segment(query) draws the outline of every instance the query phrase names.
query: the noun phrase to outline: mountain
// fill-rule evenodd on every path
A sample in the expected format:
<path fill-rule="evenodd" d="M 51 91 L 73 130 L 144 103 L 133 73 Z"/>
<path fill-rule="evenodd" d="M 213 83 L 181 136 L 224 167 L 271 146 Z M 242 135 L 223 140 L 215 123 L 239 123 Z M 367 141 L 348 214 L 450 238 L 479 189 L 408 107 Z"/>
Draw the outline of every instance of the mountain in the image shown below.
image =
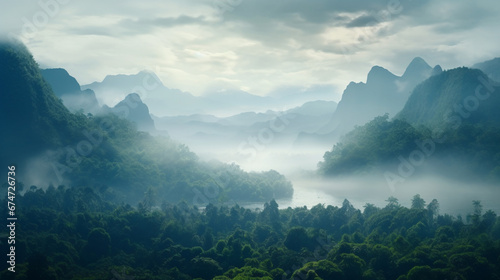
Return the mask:
<path fill-rule="evenodd" d="M 500 87 L 479 70 L 462 67 L 445 71 L 424 81 L 415 88 L 401 112 L 391 121 L 387 115 L 377 117 L 363 126 L 359 126 L 345 135 L 343 139 L 324 155 L 324 161 L 319 164 L 319 172 L 326 175 L 342 175 L 364 173 L 373 171 L 382 173 L 391 188 L 397 183 L 403 182 L 414 173 L 425 173 L 463 180 L 478 180 L 482 182 L 500 179 L 500 129 Z"/>
<path fill-rule="evenodd" d="M 101 103 L 112 106 L 122 100 L 130 93 L 137 93 L 148 107 L 153 115 L 160 117 L 188 116 L 198 114 L 206 115 L 233 116 L 243 112 L 247 112 L 267 110 L 284 111 L 289 108 L 300 106 L 309 101 L 328 98 L 334 94 L 331 86 L 314 86 L 306 89 L 290 88 L 282 89 L 278 92 L 273 92 L 266 96 L 259 96 L 241 90 L 229 89 L 207 92 L 201 96 L 195 96 L 187 92 L 166 87 L 154 72 L 142 71 L 134 75 L 109 75 L 101 82 L 96 82 L 82 86 L 82 89 L 92 89 Z"/>
<path fill-rule="evenodd" d="M 75 78 L 69 75 L 69 74 L 65 69 L 59 68 L 53 69 L 41 69 L 40 71 L 44 79 L 50 84 L 52 89 L 56 96 L 60 97 L 65 94 L 70 94 L 79 92 L 81 90 L 79 84 Z"/>
<path fill-rule="evenodd" d="M 128 120 L 136 124 L 138 130 L 148 132 L 153 132 L 156 130 L 155 127 L 154 122 L 150 115 L 149 111 L 148 106 L 143 103 L 139 95 L 135 93 L 130 93 L 132 94 L 127 95 L 125 99 L 117 104 L 112 108 L 105 106 L 103 110 L 112 112 L 118 116 Z"/>
<path fill-rule="evenodd" d="M 83 127 L 81 117 L 71 114 L 52 91 L 50 86 L 43 78 L 35 61 L 25 46 L 19 43 L 12 43 L 0 42 L 0 83 L 2 90 L 0 96 L 0 126 L 4 131 L 1 138 L 1 150 L 0 157 L 2 165 L 13 164 L 24 164 L 28 157 L 38 154 L 48 148 L 66 145 L 76 137 Z"/>
<path fill-rule="evenodd" d="M 431 127 L 446 125 L 452 125 L 458 121 L 465 123 L 489 125 L 495 126 L 500 125 L 500 112 L 498 109 L 500 105 L 500 98 L 497 91 L 490 93 L 489 90 L 494 88 L 494 83 L 480 70 L 465 68 L 457 68 L 432 77 L 417 86 L 412 93 L 403 109 L 396 117 L 405 120 L 414 125 L 425 125 Z"/>
<path fill-rule="evenodd" d="M 189 93 L 178 90 L 165 87 L 159 78 L 154 73 L 146 71 L 142 71 L 134 75 L 109 75 L 101 82 L 95 82 L 91 84 L 82 86 L 82 89 L 90 89 L 94 91 L 101 103 L 112 106 L 125 99 L 128 94 L 133 93 L 137 93 L 146 104 L 148 104 L 149 109 L 153 114 L 158 115 L 168 114 L 171 115 L 183 115 L 188 114 L 193 111 L 192 105 L 196 106 L 196 97 Z"/>
<path fill-rule="evenodd" d="M 383 115 L 387 113 L 391 116 L 393 116 L 402 109 L 411 92 L 416 85 L 432 75 L 440 72 L 440 67 L 431 68 L 422 58 L 417 57 L 413 59 L 406 69 L 402 76 L 396 76 L 386 69 L 379 66 L 375 66 L 368 72 L 366 83 L 361 82 L 359 83 L 352 82 L 346 87 L 331 122 L 318 133 L 325 134 L 330 134 L 334 137 L 338 137 L 351 130 L 354 126 L 363 124 L 377 116 Z"/>
<path fill-rule="evenodd" d="M 331 101 L 316 100 L 318 101 L 313 101 L 304 103 L 302 106 L 293 108 L 286 111 L 286 113 L 292 113 L 304 115 L 315 116 L 323 116 L 333 114 L 337 108 L 338 105 L 337 102 Z"/>
<path fill-rule="evenodd" d="M 125 97 L 125 99 L 121 101 L 112 108 L 105 105 L 101 108 L 98 103 L 94 91 L 90 89 L 86 89 L 82 91 L 80 86 L 76 79 L 69 74 L 65 69 L 58 68 L 54 69 L 42 69 L 41 73 L 43 77 L 50 85 L 55 95 L 59 97 L 70 111 L 75 112 L 82 110 L 86 113 L 99 114 L 113 113 L 136 124 L 138 129 L 142 131 L 149 132 L 155 131 L 154 122 L 149 113 L 149 109 L 142 101 L 139 95 L 135 93 L 131 93 Z M 132 81 L 123 77 L 109 77 L 116 83 L 121 83 L 125 87 L 130 87 Z M 140 78 L 144 79 L 150 73 L 141 73 L 143 74 Z"/>
<path fill-rule="evenodd" d="M 147 133 L 138 131 L 132 123 L 113 114 L 92 115 L 72 114 L 57 97 L 41 74 L 38 66 L 26 47 L 21 44 L 0 43 L 0 82 L 2 89 L 0 96 L 0 125 L 5 131 L 0 144 L 0 160 L 3 166 L 16 164 L 16 181 L 45 188 L 50 184 L 89 188 L 110 200 L 134 204 L 141 202 L 140 207 L 150 208 L 160 203 L 184 200 L 194 204 L 222 203 L 230 200 L 237 201 L 268 201 L 274 198 L 290 198 L 293 193 L 292 185 L 284 176 L 274 171 L 246 173 L 237 166 L 214 162 L 208 163 L 200 161 L 197 156 L 185 146 L 167 137 L 154 137 Z M 145 116 L 147 109 L 133 93 L 122 102 L 130 108 L 135 109 L 139 116 Z M 60 83 L 70 88 L 72 83 Z M 129 111 L 133 116 L 134 110 Z"/>
<path fill-rule="evenodd" d="M 494 58 L 494 59 L 478 63 L 472 66 L 472 68 L 480 69 L 481 70 L 488 75 L 489 78 L 494 80 L 498 82 L 500 82 L 500 58 Z"/>
<path fill-rule="evenodd" d="M 161 117 L 154 117 L 159 128 L 169 131 L 170 135 L 176 139 L 182 139 L 182 141 L 192 142 L 189 138 L 200 133 L 215 135 L 219 135 L 221 140 L 228 140 L 228 135 L 240 135 L 237 141 L 247 138 L 253 134 L 258 134 L 259 131 L 273 126 L 270 122 L 281 122 L 280 119 L 284 122 L 286 127 L 282 132 L 286 131 L 296 133 L 307 131 L 315 131 L 331 119 L 331 116 L 335 110 L 337 103 L 332 101 L 323 101 L 319 100 L 305 103 L 301 106 L 280 112 L 269 110 L 265 113 L 249 112 L 240 113 L 232 116 L 224 117 L 217 117 L 210 115 L 202 115 L 198 114 L 187 116 Z"/>
<path fill-rule="evenodd" d="M 55 69 L 42 69 L 41 73 L 43 77 L 50 85 L 53 91 L 58 97 L 62 99 L 64 105 L 73 112 L 83 110 L 83 112 L 95 114 L 100 111 L 100 107 L 94 92 L 92 90 L 88 89 L 82 91 L 79 84 L 75 78 L 69 75 L 69 73 L 64 69 L 59 68 Z"/>
<path fill-rule="evenodd" d="M 85 89 L 92 89 L 103 103 L 108 105 L 113 105 L 130 93 L 136 93 L 140 95 L 144 103 L 147 104 L 151 112 L 157 116 L 171 116 L 201 114 L 228 114 L 265 108 L 267 106 L 272 106 L 276 104 L 273 98 L 257 96 L 240 90 L 227 90 L 208 93 L 202 96 L 195 96 L 189 93 L 174 89 L 167 88 L 153 72 L 142 71 L 134 75 L 114 75 L 106 76 L 102 82 L 96 82 L 81 87 Z"/>

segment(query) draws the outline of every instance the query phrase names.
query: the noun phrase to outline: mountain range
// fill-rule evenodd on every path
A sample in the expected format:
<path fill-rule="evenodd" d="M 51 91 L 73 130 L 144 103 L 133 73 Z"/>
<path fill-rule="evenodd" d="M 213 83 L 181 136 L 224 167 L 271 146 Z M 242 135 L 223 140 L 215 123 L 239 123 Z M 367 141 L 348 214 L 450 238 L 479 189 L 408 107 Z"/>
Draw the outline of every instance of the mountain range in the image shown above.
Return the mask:
<path fill-rule="evenodd" d="M 302 141 L 313 139 L 318 143 L 331 145 L 341 138 L 343 142 L 354 141 L 355 135 L 376 133 L 366 131 L 366 125 L 372 129 L 382 124 L 390 129 L 387 136 L 397 142 L 400 137 L 392 137 L 390 133 L 406 133 L 406 128 L 411 129 L 413 137 L 425 137 L 430 129 L 458 127 L 451 135 L 469 126 L 473 126 L 478 135 L 492 137 L 490 129 L 499 126 L 500 114 L 497 109 L 500 103 L 494 81 L 498 71 L 498 58 L 473 65 L 478 69 L 460 68 L 444 71 L 439 66 L 431 67 L 420 57 L 413 59 L 402 75 L 398 76 L 379 66 L 374 66 L 367 75 L 366 83 L 350 83 L 346 88 L 340 102 L 318 100 L 287 110 L 258 113 L 251 111 L 224 117 L 201 113 L 181 116 L 158 117 L 150 113 L 150 106 L 160 106 L 164 103 L 151 101 L 167 96 L 162 102 L 171 101 L 172 108 L 183 102 L 195 106 L 207 106 L 214 110 L 224 108 L 243 100 L 245 104 L 258 104 L 265 99 L 240 91 L 233 95 L 229 92 L 223 92 L 203 97 L 197 97 L 183 91 L 167 89 L 153 73 L 143 71 L 136 75 L 107 76 L 103 82 L 80 87 L 76 79 L 63 69 L 50 69 L 40 70 L 24 46 L 3 44 L 2 49 L 2 64 L 7 65 L 24 65 L 24 68 L 3 68 L 2 81 L 14 95 L 2 95 L 5 100 L 2 104 L 10 104 L 26 113 L 11 121 L 5 116 L 3 126 L 7 128 L 23 127 L 15 137 L 5 137 L 4 143 L 14 149 L 2 151 L 7 159 L 18 152 L 25 159 L 49 149 L 74 143 L 79 131 L 85 131 L 96 124 L 89 124 L 89 119 L 101 118 L 112 113 L 135 124 L 138 130 L 159 134 L 187 144 L 202 154 L 212 151 L 212 156 L 231 146 L 241 154 L 252 155 L 264 148 L 277 148 L 289 150 L 301 142 L 310 145 L 315 142 Z M 129 92 L 112 107 L 98 105 L 97 99 L 109 93 L 110 97 Z M 324 168 L 331 161 L 341 160 L 336 153 L 332 159 L 333 151 L 325 154 Z M 371 146 L 377 145 L 378 137 L 368 138 Z M 12 113 L 12 107 L 3 107 L 4 114 Z M 382 117 L 385 113 L 388 123 L 396 123 L 385 125 Z M 28 81 L 20 81 L 19 77 L 29 77 Z M 480 146 L 484 143 L 474 138 L 475 143 Z M 386 158 L 388 155 L 378 155 L 372 158 Z M 399 147 L 409 147 L 407 143 Z M 398 149 L 387 148 L 393 152 Z M 404 148 L 398 152 L 407 152 Z"/>
<path fill-rule="evenodd" d="M 292 149 L 295 141 L 300 133 L 313 133 L 330 121 L 337 105 L 335 101 L 323 101 L 319 100 L 306 103 L 298 107 L 283 111 L 268 111 L 263 113 L 247 112 L 227 117 L 218 117 L 211 115 L 202 115 L 198 114 L 187 116 L 161 117 L 153 117 L 158 130 L 167 131 L 171 137 L 189 145 L 196 151 L 216 158 L 228 152 L 228 158 L 243 160 L 254 154 L 265 146 L 268 149 L 278 149 L 283 150 Z"/>
<path fill-rule="evenodd" d="M 416 57 L 410 63 L 402 76 L 397 76 L 381 66 L 375 66 L 368 72 L 366 83 L 362 82 L 358 83 L 352 82 L 346 87 L 336 110 L 330 122 L 312 135 L 305 133 L 299 136 L 297 143 L 302 145 L 331 143 L 336 141 L 343 135 L 351 130 L 358 125 L 362 125 L 377 116 L 388 114 L 392 117 L 401 110 L 405 104 L 411 92 L 416 85 L 433 75 L 439 74 L 442 70 L 439 65 L 432 68 L 421 57 Z"/>
<path fill-rule="evenodd" d="M 136 93 L 140 95 L 144 102 L 148 104 L 150 111 L 157 116 L 170 116 L 200 114 L 214 114 L 232 112 L 251 111 L 261 107 L 265 104 L 274 105 L 275 101 L 270 98 L 253 95 L 243 91 L 222 91 L 203 96 L 195 96 L 189 93 L 176 89 L 171 89 L 163 85 L 160 79 L 154 73 L 146 71 L 142 71 L 134 75 L 112 75 L 106 76 L 102 82 L 95 82 L 91 84 L 82 86 L 82 89 L 90 89 L 94 91 L 103 104 L 115 104 L 129 93 Z"/>
<path fill-rule="evenodd" d="M 391 121 L 388 114 L 376 117 L 371 121 L 350 131 L 343 139 L 324 155 L 324 161 L 319 164 L 321 174 L 329 175 L 343 175 L 376 172 L 384 174 L 389 185 L 394 187 L 395 183 L 403 181 L 417 171 L 464 180 L 479 180 L 483 182 L 500 179 L 500 134 L 498 129 L 500 125 L 500 85 L 491 79 L 480 70 L 461 67 L 434 75 L 415 87 L 402 110 Z"/>
<path fill-rule="evenodd" d="M 292 88 L 274 92 L 267 96 L 257 96 L 241 90 L 220 90 L 207 93 L 201 96 L 196 96 L 184 91 L 169 88 L 164 85 L 155 73 L 147 71 L 142 71 L 134 75 L 107 75 L 102 82 L 96 82 L 82 86 L 82 89 L 90 89 L 94 91 L 101 104 L 112 106 L 122 100 L 130 93 L 137 93 L 148 106 L 152 114 L 160 117 L 167 116 L 191 115 L 200 114 L 226 116 L 234 115 L 245 112 L 268 110 L 283 111 L 289 108 L 296 107 L 321 96 L 326 100 L 333 98 L 334 94 L 332 87 L 313 87 L 306 89 Z"/>
<path fill-rule="evenodd" d="M 208 153 L 210 157 L 218 157 L 232 147 L 233 152 L 229 157 L 243 159 L 242 154 L 253 155 L 265 143 L 266 148 L 297 149 L 313 146 L 326 149 L 355 127 L 362 125 L 376 117 L 386 114 L 393 118 L 399 112 L 398 118 L 405 119 L 416 124 L 430 125 L 428 120 L 421 123 L 414 118 L 435 119 L 438 111 L 435 106 L 443 106 L 461 97 L 441 97 L 441 101 L 423 96 L 409 98 L 416 86 L 431 77 L 437 76 L 443 72 L 440 66 L 431 67 L 421 58 L 417 57 L 412 60 L 402 75 L 398 76 L 379 66 L 374 66 L 368 73 L 366 83 L 351 82 L 346 88 L 339 104 L 329 101 L 320 101 L 308 102 L 298 107 L 282 111 L 269 110 L 262 113 L 250 111 L 222 118 L 211 114 L 197 114 L 161 117 L 155 115 L 149 116 L 148 107 L 157 106 L 164 109 L 162 96 L 168 96 L 172 99 L 168 106 L 183 103 L 189 104 L 189 110 L 203 112 L 202 108 L 212 111 L 229 107 L 239 104 L 261 106 L 263 100 L 272 105 L 278 95 L 264 99 L 240 91 L 235 94 L 228 92 L 221 92 L 207 96 L 199 97 L 177 90 L 172 90 L 165 87 L 154 73 L 143 71 L 136 75 L 125 75 L 107 76 L 103 82 L 84 86 L 89 91 L 91 87 L 102 95 L 117 96 L 123 93 L 136 91 L 142 94 L 148 102 L 143 103 L 139 94 L 129 94 L 112 108 L 103 105 L 102 111 L 120 113 L 119 108 L 128 103 L 132 104 L 138 101 L 141 105 L 133 108 L 134 113 L 124 114 L 122 107 L 121 115 L 137 124 L 140 130 L 154 132 L 155 122 L 160 132 L 186 144 L 203 155 Z M 482 68 L 490 78 L 495 76 L 497 59 L 476 64 L 477 68 Z M 283 118 L 288 123 L 278 131 L 270 130 L 271 123 Z M 268 142 L 264 138 L 251 145 L 249 140 L 256 138 L 271 131 L 272 140 Z M 453 81 L 449 82 L 439 81 L 443 83 L 458 87 L 460 82 Z M 431 104 L 415 105 L 422 99 L 428 100 Z M 416 112 L 415 108 L 421 107 L 422 111 Z M 429 89 L 422 91 L 429 93 Z"/>
<path fill-rule="evenodd" d="M 185 146 L 167 137 L 155 136 L 137 130 L 137 125 L 116 114 L 101 112 L 96 115 L 70 112 L 55 94 L 53 88 L 63 93 L 87 94 L 78 90 L 75 82 L 65 71 L 57 70 L 46 73 L 67 77 L 51 86 L 44 79 L 37 64 L 25 46 L 20 43 L 2 42 L 0 46 L 0 82 L 2 89 L 0 96 L 0 125 L 7 132 L 0 141 L 0 161 L 4 166 L 15 165 L 19 190 L 22 191 L 21 182 L 28 185 L 36 184 L 43 188 L 50 184 L 92 188 L 107 199 L 135 204 L 139 202 L 150 207 L 162 202 L 186 200 L 195 204 L 221 203 L 229 201 L 268 201 L 273 198 L 291 197 L 293 190 L 291 183 L 282 175 L 275 171 L 246 173 L 237 166 L 216 162 L 204 163 Z M 132 108 L 127 115 L 133 117 L 135 111 L 147 114 L 147 108 L 136 94 L 131 94 L 113 109 Z M 145 124 L 153 124 L 145 120 Z M 208 195 L 207 188 L 211 190 Z"/>

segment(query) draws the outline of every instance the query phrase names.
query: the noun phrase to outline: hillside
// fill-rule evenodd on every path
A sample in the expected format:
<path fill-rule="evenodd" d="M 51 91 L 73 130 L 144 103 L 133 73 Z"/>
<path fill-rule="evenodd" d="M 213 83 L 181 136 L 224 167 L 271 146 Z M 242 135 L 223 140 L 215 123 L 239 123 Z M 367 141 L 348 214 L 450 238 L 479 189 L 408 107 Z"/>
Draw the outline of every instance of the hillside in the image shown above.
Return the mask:
<path fill-rule="evenodd" d="M 493 59 L 479 63 L 473 65 L 472 68 L 476 68 L 479 69 L 489 76 L 489 78 L 498 82 L 500 82 L 500 57 L 498 57 Z"/>
<path fill-rule="evenodd" d="M 121 101 L 112 108 L 106 107 L 108 106 L 103 106 L 103 111 L 113 113 L 122 118 L 126 119 L 130 121 L 136 125 L 138 130 L 146 132 L 155 132 L 155 125 L 153 120 L 151 117 L 148 106 L 143 103 L 139 95 L 135 93 L 130 93 L 132 94 L 127 95 L 125 99 Z"/>
<path fill-rule="evenodd" d="M 41 75 L 37 64 L 24 46 L 19 44 L 0 42 L 0 84 L 2 88 L 0 96 L 0 126 L 4 131 L 1 141 L 0 161 L 3 166 L 10 164 L 24 164 L 28 157 L 36 155 L 48 148 L 62 147 L 78 139 L 79 133 L 85 126 L 84 117 L 71 114 L 52 92 L 50 87 Z"/>
<path fill-rule="evenodd" d="M 481 179 L 482 181 L 500 179 L 500 148 L 497 144 L 500 140 L 498 128 L 500 124 L 500 87 L 495 87 L 482 71 L 466 68 L 459 68 L 446 71 L 430 78 L 415 88 L 404 108 L 392 121 L 388 116 L 378 117 L 364 125 L 356 128 L 347 135 L 329 151 L 325 153 L 323 162 L 318 165 L 320 173 L 333 176 L 375 172 L 385 174 L 400 181 L 418 171 L 423 172 L 428 171 L 432 173 L 455 178 Z M 407 173 L 400 170 L 409 170 Z M 393 173 L 387 173 L 389 169 Z"/>
<path fill-rule="evenodd" d="M 475 69 L 461 68 L 444 71 L 442 74 L 430 78 L 416 87 L 403 109 L 395 118 L 403 119 L 415 125 L 425 125 L 430 127 L 446 125 L 452 125 L 460 119 L 460 123 L 465 123 L 489 125 L 495 126 L 500 125 L 500 111 L 498 110 L 500 103 L 499 89 L 498 86 L 492 94 L 488 91 L 493 88 L 493 84 L 483 72 Z"/>
<path fill-rule="evenodd" d="M 70 111 L 75 112 L 82 110 L 83 112 L 88 113 L 97 114 L 101 109 L 97 100 L 95 94 L 92 90 L 88 89 L 82 91 L 79 84 L 76 79 L 69 74 L 65 69 L 58 68 L 56 69 L 42 69 L 41 73 L 46 82 L 50 85 L 55 95 L 61 99 L 63 103 Z"/>
<path fill-rule="evenodd" d="M 334 142 L 357 126 L 362 125 L 376 117 L 387 114 L 392 118 L 402 109 L 415 86 L 431 76 L 441 73 L 441 68 L 438 64 L 433 68 L 426 63 L 422 58 L 416 57 L 409 64 L 402 75 L 398 76 L 386 69 L 380 66 L 373 66 L 367 75 L 366 82 L 352 82 L 348 84 L 343 93 L 340 101 L 333 115 L 327 123 L 313 133 L 302 133 L 298 135 L 296 142 L 297 146 L 305 146 L 312 145 L 324 147 L 329 145 Z"/>
<path fill-rule="evenodd" d="M 141 200 L 151 207 L 163 201 L 178 201 L 183 199 L 194 204 L 220 203 L 226 201 L 260 201 L 283 197 L 291 197 L 293 190 L 291 184 L 281 175 L 274 171 L 258 173 L 246 173 L 237 166 L 218 163 L 205 163 L 198 160 L 197 156 L 185 146 L 165 137 L 154 137 L 146 133 L 138 131 L 133 124 L 112 114 L 93 116 L 70 113 L 56 96 L 41 75 L 38 66 L 25 46 L 2 43 L 0 47 L 0 82 L 5 89 L 2 93 L 0 102 L 1 126 L 9 132 L 2 140 L 1 153 L 2 165 L 15 164 L 19 171 L 18 179 L 29 185 L 36 183 L 41 187 L 50 185 L 84 186 L 94 188 L 102 195 L 113 201 L 123 201 L 134 204 Z"/>
<path fill-rule="evenodd" d="M 333 122 L 323 129 L 327 133 L 333 132 L 335 135 L 340 136 L 351 130 L 357 125 L 361 125 L 377 116 L 388 114 L 392 117 L 403 108 L 414 87 L 419 83 L 434 74 L 439 73 L 439 67 L 432 68 L 421 58 L 417 57 L 410 62 L 402 76 L 395 75 L 383 67 L 377 66 L 372 67 L 367 76 L 366 83 L 361 82 L 359 83 L 351 82 L 346 88 L 344 92 L 333 117 Z"/>

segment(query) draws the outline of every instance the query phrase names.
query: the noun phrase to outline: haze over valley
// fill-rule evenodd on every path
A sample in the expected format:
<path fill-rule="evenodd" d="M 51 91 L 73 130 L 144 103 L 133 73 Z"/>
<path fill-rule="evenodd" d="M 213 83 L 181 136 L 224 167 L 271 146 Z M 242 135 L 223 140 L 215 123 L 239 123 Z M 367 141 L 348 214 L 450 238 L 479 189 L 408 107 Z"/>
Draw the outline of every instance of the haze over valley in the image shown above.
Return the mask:
<path fill-rule="evenodd" d="M 45 69 L 40 72 L 70 112 L 98 116 L 112 114 L 131 121 L 139 130 L 184 144 L 203 161 L 210 162 L 214 160 L 236 165 L 249 172 L 275 170 L 285 175 L 292 183 L 296 192 L 294 196 L 282 199 L 282 207 L 307 205 L 311 207 L 319 203 L 340 204 L 346 197 L 361 208 L 368 197 L 382 206 L 388 196 L 410 197 L 412 192 L 440 198 L 448 213 L 465 214 L 468 209 L 457 196 L 470 199 L 467 184 L 475 184 L 474 199 L 484 201 L 492 209 L 497 210 L 497 206 L 491 198 L 500 194 L 494 183 L 498 174 L 496 162 L 485 172 L 477 167 L 477 154 L 453 155 L 454 150 L 433 138 L 432 130 L 436 127 L 454 136 L 462 127 L 462 120 L 457 124 L 448 110 L 458 107 L 449 106 L 451 99 L 473 109 L 468 115 L 457 115 L 466 123 L 483 123 L 497 128 L 497 82 L 489 77 L 495 78 L 497 58 L 471 66 L 481 68 L 484 72 L 465 68 L 444 70 L 438 65 L 431 67 L 419 56 L 410 62 L 401 77 L 380 66 L 374 66 L 367 74 L 366 82 L 348 84 L 339 101 L 313 100 L 318 95 L 302 93 L 303 104 L 293 107 L 298 98 L 287 104 L 286 99 L 256 96 L 240 92 L 197 97 L 181 90 L 171 90 L 152 72 L 142 71 L 135 75 L 123 75 L 107 76 L 103 81 L 81 86 L 65 69 Z M 479 92 L 478 89 L 486 92 L 488 103 L 479 105 L 480 99 L 470 99 L 470 93 Z M 352 155 L 342 151 L 341 145 L 350 145 L 357 148 L 342 148 L 360 154 Z M 423 99 L 422 94 L 428 94 L 447 101 Z M 404 138 L 382 139 L 407 132 L 412 129 Z M 114 103 L 108 96 L 123 96 L 123 100 Z M 464 145 L 461 139 L 455 139 L 452 145 Z M 462 84 L 450 81 L 458 75 Z M 444 87 L 457 86 L 461 93 Z M 240 113 L 226 115 L 217 113 L 233 111 Z M 157 116 L 149 108 L 157 106 Z M 331 153 L 341 154 L 330 159 Z M 312 189 L 316 197 L 307 194 Z M 477 145 L 486 145 L 479 139 Z M 328 169 L 327 164 L 336 164 Z M 395 127 L 384 128 L 380 125 Z M 281 104 L 281 111 L 276 109 Z M 457 173 L 464 177 L 457 178 Z"/>
<path fill-rule="evenodd" d="M 294 279 L 329 280 L 500 279 L 500 122 L 500 70 L 499 3 L 490 0 L 470 1 L 413 1 L 263 0 L 109 1 L 22 0 L 0 2 L 0 165 L 3 169 L 0 197 L 6 219 L 0 236 L 0 279 L 71 279 L 290 280 Z"/>

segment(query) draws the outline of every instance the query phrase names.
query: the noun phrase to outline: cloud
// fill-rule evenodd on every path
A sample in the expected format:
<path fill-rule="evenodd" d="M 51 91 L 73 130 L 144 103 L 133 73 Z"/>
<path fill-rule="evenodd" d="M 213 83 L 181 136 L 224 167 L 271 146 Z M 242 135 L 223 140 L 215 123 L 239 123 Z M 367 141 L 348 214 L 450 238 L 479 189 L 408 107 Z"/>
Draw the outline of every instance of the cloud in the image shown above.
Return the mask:
<path fill-rule="evenodd" d="M 349 23 L 345 26 L 350 28 L 353 27 L 363 27 L 377 25 L 378 23 L 377 19 L 374 17 L 370 15 L 362 15 L 349 22 Z"/>
<path fill-rule="evenodd" d="M 151 0 L 147 1 L 115 0 L 105 1 L 90 0 L 86 1 L 72 1 L 60 7 L 60 11 L 49 19 L 48 23 L 24 41 L 42 65 L 65 68 L 83 84 L 101 80 L 108 74 L 134 74 L 144 69 L 154 70 L 168 87 L 181 89 L 199 95 L 221 86 L 229 88 L 244 88 L 255 94 L 264 95 L 281 88 L 292 87 L 309 87 L 313 85 L 329 85 L 341 92 L 350 81 L 364 81 L 371 66 L 380 65 L 400 75 L 412 57 L 421 56 L 431 64 L 440 64 L 445 68 L 467 65 L 500 55 L 498 48 L 500 40 L 495 34 L 500 23 L 500 2 L 491 0 L 465 1 L 444 0 L 440 1 L 383 0 L 365 1 L 317 0 L 313 2 L 302 0 L 197 0 L 173 1 Z M 0 28 L 5 32 L 22 33 L 24 19 L 31 20 L 36 13 L 43 11 L 38 2 L 20 0 L 7 4 L 0 2 L 0 11 L 10 11 L 0 18 Z"/>
<path fill-rule="evenodd" d="M 187 25 L 205 25 L 210 24 L 204 16 L 194 17 L 183 15 L 176 17 L 163 17 L 155 18 L 127 19 L 120 21 L 117 25 L 120 27 L 126 28 L 129 30 L 134 30 L 138 33 L 149 32 L 154 28 L 173 28 L 178 26 Z"/>

